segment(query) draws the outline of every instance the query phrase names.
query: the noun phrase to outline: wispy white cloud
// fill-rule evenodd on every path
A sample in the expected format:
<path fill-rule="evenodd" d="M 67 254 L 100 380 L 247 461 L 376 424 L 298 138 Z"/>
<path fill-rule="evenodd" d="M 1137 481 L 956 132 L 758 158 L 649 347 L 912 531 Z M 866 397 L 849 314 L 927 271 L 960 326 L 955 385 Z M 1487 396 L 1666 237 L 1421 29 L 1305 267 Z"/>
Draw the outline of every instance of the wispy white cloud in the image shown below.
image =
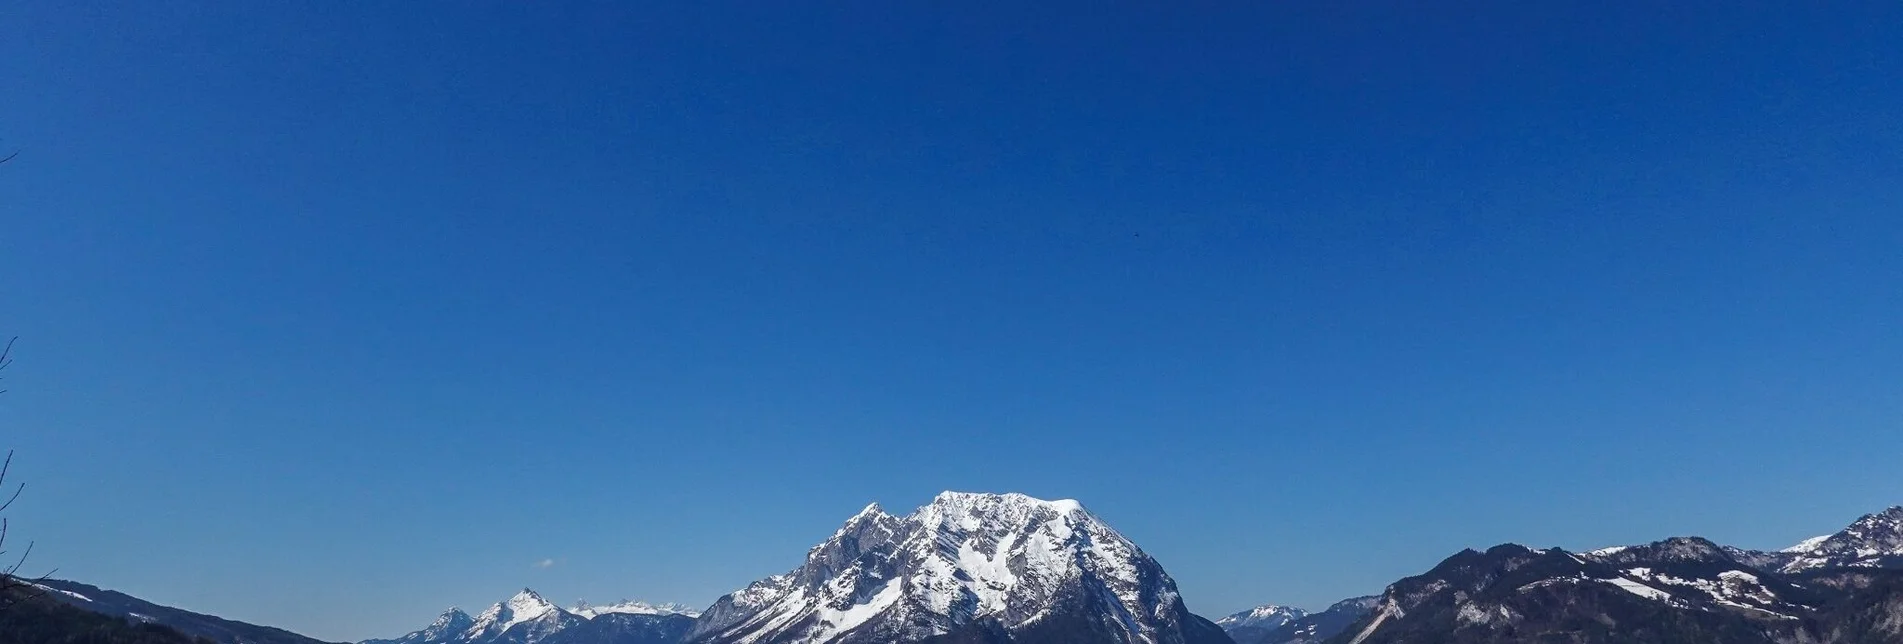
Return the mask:
<path fill-rule="evenodd" d="M 546 558 L 533 564 L 534 567 L 538 569 L 547 569 L 557 565 L 557 560 L 550 558 Z"/>

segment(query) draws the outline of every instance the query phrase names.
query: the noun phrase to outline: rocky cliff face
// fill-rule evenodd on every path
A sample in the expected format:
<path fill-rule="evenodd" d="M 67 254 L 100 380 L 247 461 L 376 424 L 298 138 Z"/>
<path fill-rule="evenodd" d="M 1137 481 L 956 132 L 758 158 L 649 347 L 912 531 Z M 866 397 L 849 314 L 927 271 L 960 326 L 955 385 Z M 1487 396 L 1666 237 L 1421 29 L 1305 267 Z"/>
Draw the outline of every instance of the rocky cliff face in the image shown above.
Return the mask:
<path fill-rule="evenodd" d="M 1021 495 L 947 493 L 905 517 L 891 516 L 874 504 L 848 520 L 832 537 L 810 550 L 804 564 L 788 573 L 760 581 L 722 598 L 702 616 L 688 640 L 708 643 L 773 643 L 955 641 L 1053 641 L 1198 644 L 1228 641 L 1218 627 L 1187 612 L 1171 578 L 1147 554 L 1074 501 L 1044 501 Z"/>

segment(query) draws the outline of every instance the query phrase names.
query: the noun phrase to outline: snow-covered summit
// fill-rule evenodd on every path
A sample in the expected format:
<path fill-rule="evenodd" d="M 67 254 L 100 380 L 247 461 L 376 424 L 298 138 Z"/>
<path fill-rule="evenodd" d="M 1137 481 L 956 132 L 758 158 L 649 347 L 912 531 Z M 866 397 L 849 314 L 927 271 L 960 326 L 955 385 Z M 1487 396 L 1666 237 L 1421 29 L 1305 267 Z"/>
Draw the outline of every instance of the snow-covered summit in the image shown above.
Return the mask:
<path fill-rule="evenodd" d="M 1783 549 L 1778 552 L 1796 554 L 1801 554 L 1813 552 L 1825 541 L 1829 539 L 1832 535 L 1822 535 L 1803 540 L 1792 546 Z"/>
<path fill-rule="evenodd" d="M 474 623 L 465 630 L 462 639 L 476 641 L 494 638 L 521 624 L 535 624 L 541 627 L 532 630 L 542 633 L 560 630 L 562 617 L 575 617 L 530 589 L 525 588 L 508 599 L 490 606 L 474 618 Z M 525 641 L 529 644 L 539 641 L 541 637 L 525 637 Z"/>
<path fill-rule="evenodd" d="M 474 622 L 474 618 L 469 615 L 458 607 L 451 606 L 447 609 L 430 625 L 429 629 L 441 629 L 452 628 L 463 629 Z"/>
<path fill-rule="evenodd" d="M 525 588 L 509 598 L 491 605 L 474 617 L 457 608 L 449 608 L 425 628 L 392 640 L 368 640 L 361 644 L 590 644 L 604 631 L 626 630 L 630 621 L 653 624 L 649 631 L 683 634 L 698 612 L 681 604 L 656 604 L 626 600 L 604 606 L 594 606 L 582 601 L 573 609 L 563 609 L 531 589 Z M 591 624 L 600 628 L 575 628 Z"/>
<path fill-rule="evenodd" d="M 1269 629 L 1277 628 L 1308 615 L 1307 611 L 1299 608 L 1270 604 L 1235 613 L 1217 620 L 1217 624 L 1227 629 L 1250 627 Z"/>
<path fill-rule="evenodd" d="M 1896 506 L 1877 513 L 1864 515 L 1839 532 L 1826 536 L 1807 540 L 1783 552 L 1793 556 L 1783 570 L 1790 572 L 1827 567 L 1862 567 L 1903 565 L 1903 506 Z"/>
<path fill-rule="evenodd" d="M 567 610 L 577 615 L 589 619 L 605 614 L 670 615 L 684 615 L 690 617 L 697 617 L 699 613 L 697 609 L 683 604 L 671 603 L 651 604 L 647 602 L 625 599 L 611 604 L 596 606 L 584 601 L 578 601 L 575 607 Z"/>
<path fill-rule="evenodd" d="M 1150 557 L 1074 500 L 1047 501 L 1024 495 L 946 492 L 901 519 L 872 504 L 853 516 L 827 540 L 809 550 L 804 564 L 787 574 L 767 578 L 720 599 L 701 619 L 689 639 L 710 642 L 893 642 L 949 633 L 977 625 L 1014 632 L 1066 615 L 1084 617 L 1113 642 L 1185 642 L 1187 615 L 1172 581 Z"/>

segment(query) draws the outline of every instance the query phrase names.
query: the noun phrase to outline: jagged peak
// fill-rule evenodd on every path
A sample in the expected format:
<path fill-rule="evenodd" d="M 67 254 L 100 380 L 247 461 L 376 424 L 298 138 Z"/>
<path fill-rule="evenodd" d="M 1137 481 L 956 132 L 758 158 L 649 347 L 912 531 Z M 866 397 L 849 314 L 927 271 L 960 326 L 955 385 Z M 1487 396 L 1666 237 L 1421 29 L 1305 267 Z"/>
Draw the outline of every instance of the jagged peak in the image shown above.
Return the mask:
<path fill-rule="evenodd" d="M 1903 525 L 1903 506 L 1892 506 L 1882 511 L 1865 515 L 1851 524 L 1850 528 L 1868 528 L 1872 527 L 1889 528 L 1896 528 Z"/>
<path fill-rule="evenodd" d="M 710 641 L 824 641 L 861 627 L 877 630 L 880 638 L 902 632 L 928 636 L 979 620 L 995 620 L 997 628 L 1015 628 L 1046 615 L 1038 609 L 1080 592 L 1112 602 L 1122 628 L 1148 642 L 1153 628 L 1174 628 L 1165 616 L 1183 608 L 1173 580 L 1141 549 L 1071 499 L 1045 500 L 1018 493 L 982 493 L 946 491 L 902 518 L 892 517 L 877 504 L 867 505 L 829 539 L 811 548 L 803 565 L 787 574 L 761 580 L 721 598 L 696 625 L 689 639 L 719 635 Z"/>
<path fill-rule="evenodd" d="M 879 503 L 873 502 L 848 519 L 833 535 L 833 539 L 837 539 L 849 533 L 855 532 L 870 524 L 883 524 L 888 525 L 896 522 L 900 519 L 885 512 Z"/>
<path fill-rule="evenodd" d="M 506 600 L 492 605 L 476 618 L 476 624 L 471 627 L 472 631 L 505 630 L 513 625 L 533 620 L 554 613 L 566 612 L 558 606 L 544 598 L 530 588 L 525 587 Z"/>
<path fill-rule="evenodd" d="M 1903 554 L 1903 506 L 1893 506 L 1882 511 L 1864 515 L 1837 533 L 1805 541 L 1786 551 L 1802 554 L 1811 554 L 1867 556 L 1883 554 Z"/>
<path fill-rule="evenodd" d="M 1018 493 L 976 493 L 947 491 L 939 494 L 931 502 L 912 513 L 905 519 L 935 529 L 970 530 L 986 525 L 999 526 L 1021 526 L 1031 523 L 1059 519 L 1070 526 L 1088 525 L 1113 533 L 1099 520 L 1084 509 L 1081 503 L 1068 499 L 1049 501 Z"/>
<path fill-rule="evenodd" d="M 984 493 L 945 491 L 935 496 L 930 505 L 941 507 L 987 507 L 1010 506 L 1033 506 L 1044 507 L 1065 514 L 1083 509 L 1081 503 L 1073 499 L 1044 500 L 1020 493 Z"/>
<path fill-rule="evenodd" d="M 432 625 L 437 626 L 449 625 L 458 622 L 468 621 L 473 619 L 470 615 L 458 607 L 451 606 L 439 615 Z"/>

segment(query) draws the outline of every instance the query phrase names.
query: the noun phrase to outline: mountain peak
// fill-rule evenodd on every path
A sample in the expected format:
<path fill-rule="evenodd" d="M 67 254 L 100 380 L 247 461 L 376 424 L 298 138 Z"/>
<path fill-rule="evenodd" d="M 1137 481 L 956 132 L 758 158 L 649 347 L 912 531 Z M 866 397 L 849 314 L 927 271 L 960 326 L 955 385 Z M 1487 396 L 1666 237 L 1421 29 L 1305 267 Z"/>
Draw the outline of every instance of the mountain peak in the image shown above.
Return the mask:
<path fill-rule="evenodd" d="M 1102 641 L 1150 642 L 1185 641 L 1194 625 L 1167 573 L 1137 547 L 1072 500 L 1047 501 L 1024 495 L 948 491 L 901 519 L 871 505 L 847 521 L 832 537 L 809 550 L 804 564 L 786 574 L 769 577 L 719 599 L 696 624 L 688 639 L 711 644 L 777 641 L 822 642 L 878 642 L 907 641 L 975 629 L 985 632 L 1009 632 L 1075 624 L 1101 631 Z"/>
<path fill-rule="evenodd" d="M 1049 508 L 1062 514 L 1083 509 L 1079 502 L 1071 499 L 1045 500 L 1018 493 L 983 493 L 943 491 L 933 499 L 931 506 L 955 508 L 1040 507 Z"/>
<path fill-rule="evenodd" d="M 643 601 L 624 599 L 614 603 L 598 606 L 579 600 L 574 608 L 568 610 L 568 612 L 589 619 L 606 614 L 663 615 L 684 615 L 690 617 L 698 617 L 699 611 L 684 604 L 672 603 L 653 604 Z"/>
<path fill-rule="evenodd" d="M 439 628 L 460 625 L 458 628 L 465 627 L 473 621 L 472 617 L 458 607 L 452 606 L 446 610 L 431 624 L 431 628 Z"/>
<path fill-rule="evenodd" d="M 1894 506 L 1879 512 L 1864 515 L 1837 533 L 1804 541 L 1786 550 L 1786 554 L 1797 555 L 1783 567 L 1786 573 L 1816 568 L 1872 565 L 1885 561 L 1895 562 L 1903 558 L 1903 506 Z"/>
<path fill-rule="evenodd" d="M 1275 629 L 1308 615 L 1307 611 L 1298 608 L 1269 604 L 1231 614 L 1214 622 L 1225 629 L 1251 627 L 1267 629 Z"/>
<path fill-rule="evenodd" d="M 1673 537 L 1641 545 L 1601 549 L 1586 553 L 1588 557 L 1603 563 L 1618 565 L 1640 562 L 1658 563 L 1675 562 L 1727 562 L 1736 559 L 1722 547 L 1702 537 Z"/>
<path fill-rule="evenodd" d="M 563 616 L 573 617 L 529 588 L 525 587 L 507 600 L 492 605 L 475 618 L 473 624 L 468 627 L 465 639 L 473 639 L 479 636 L 486 637 L 502 633 L 519 624 L 553 616 L 558 619 Z"/>
<path fill-rule="evenodd" d="M 1866 515 L 1860 518 L 1850 526 L 1850 529 L 1869 530 L 1873 529 L 1891 531 L 1903 530 L 1903 506 L 1893 506 L 1882 511 Z"/>
<path fill-rule="evenodd" d="M 1048 501 L 1017 493 L 1006 494 L 949 492 L 938 494 L 932 502 L 914 512 L 907 520 L 919 522 L 934 529 L 967 532 L 988 526 L 994 529 L 1018 530 L 1034 523 L 1058 522 L 1063 525 L 1075 524 L 1104 526 L 1075 500 Z"/>

